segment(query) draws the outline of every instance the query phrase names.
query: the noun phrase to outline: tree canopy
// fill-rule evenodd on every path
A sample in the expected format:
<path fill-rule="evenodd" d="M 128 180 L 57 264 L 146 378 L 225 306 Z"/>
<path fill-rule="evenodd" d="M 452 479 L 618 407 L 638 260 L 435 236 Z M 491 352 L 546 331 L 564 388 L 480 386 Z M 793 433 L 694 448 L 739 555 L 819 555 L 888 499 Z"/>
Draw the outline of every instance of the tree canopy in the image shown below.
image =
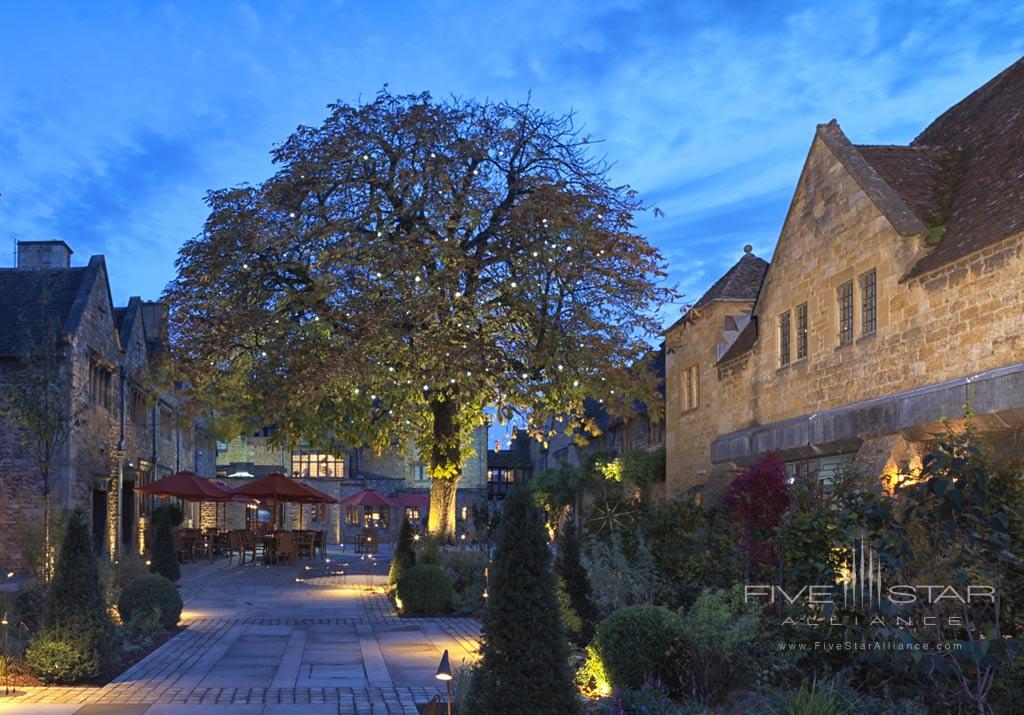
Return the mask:
<path fill-rule="evenodd" d="M 638 363 L 658 329 L 657 311 L 677 295 L 664 284 L 664 259 L 634 228 L 634 218 L 646 207 L 633 189 L 609 184 L 606 161 L 591 156 L 591 141 L 576 125 L 572 115 L 551 116 L 530 105 L 454 99 L 439 102 L 428 94 L 396 95 L 386 89 L 364 104 L 334 104 L 320 127 L 302 126 L 271 153 L 279 171 L 263 183 L 209 192 L 210 215 L 201 234 L 184 244 L 177 261 L 178 275 L 165 294 L 171 305 L 172 353 L 181 378 L 220 410 L 254 424 L 273 425 L 283 440 L 384 449 L 413 442 L 427 459 L 434 484 L 457 482 L 470 432 L 485 421 L 484 407 L 493 406 L 502 420 L 521 415 L 541 440 L 545 422 L 530 415 L 562 415 L 566 431 L 585 424 L 584 396 L 603 400 L 609 410 L 629 411 L 638 399 L 653 402 L 654 381 Z M 440 516 L 431 508 L 431 531 L 454 510 L 453 498 Z"/>

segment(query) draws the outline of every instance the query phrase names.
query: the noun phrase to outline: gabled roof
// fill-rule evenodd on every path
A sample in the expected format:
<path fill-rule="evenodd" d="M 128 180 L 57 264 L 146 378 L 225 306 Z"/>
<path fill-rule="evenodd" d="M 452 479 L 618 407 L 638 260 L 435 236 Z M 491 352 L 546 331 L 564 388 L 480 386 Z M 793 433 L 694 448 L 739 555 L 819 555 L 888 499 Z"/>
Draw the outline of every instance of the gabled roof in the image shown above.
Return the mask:
<path fill-rule="evenodd" d="M 962 172 L 946 225 L 947 229 L 936 247 L 917 262 L 906 277 L 915 276 L 941 266 L 1006 238 L 1024 231 L 1024 59 L 1021 59 L 940 116 L 911 142 L 911 147 L 938 147 L 961 150 L 963 154 Z"/>
<path fill-rule="evenodd" d="M 756 300 L 768 268 L 768 262 L 750 252 L 745 252 L 743 256 L 721 277 L 715 282 L 687 312 L 663 332 L 671 330 L 684 322 L 695 309 L 699 309 L 717 301 L 727 300 L 748 301 Z"/>
<path fill-rule="evenodd" d="M 526 432 L 518 432 L 512 440 L 512 445 L 507 450 L 487 450 L 487 469 L 532 469 L 532 463 L 530 448 L 530 438 Z"/>
<path fill-rule="evenodd" d="M 1021 59 L 939 117 L 907 146 L 853 146 L 834 121 L 819 127 L 817 132 L 901 235 L 925 234 L 932 226 L 945 228 L 935 247 L 923 254 L 903 278 L 909 278 L 928 272 L 1011 236 L 1024 232 L 1024 60 Z"/>
<path fill-rule="evenodd" d="M 116 324 L 122 348 L 127 350 L 132 334 L 141 330 L 141 339 L 144 345 L 149 346 L 146 335 L 144 321 L 142 317 L 142 302 L 140 297 L 132 295 L 126 307 L 115 308 L 114 312 Z"/>
<path fill-rule="evenodd" d="M 106 278 L 105 262 L 102 256 L 92 256 L 86 267 L 47 269 L 30 269 L 8 268 L 0 269 L 0 355 L 7 357 L 22 356 L 33 346 L 46 339 L 57 340 L 64 334 L 73 334 L 77 331 L 94 285 L 102 276 L 104 280 L 104 292 L 112 320 L 115 315 Z"/>
<path fill-rule="evenodd" d="M 87 268 L 71 268 L 32 270 L 5 268 L 0 270 L 0 355 L 7 357 L 23 356 L 35 345 L 41 344 L 46 340 L 56 341 L 61 333 L 68 332 L 71 313 L 87 272 Z"/>
<path fill-rule="evenodd" d="M 743 354 L 752 349 L 758 337 L 756 316 L 752 316 L 750 321 L 745 325 L 736 338 L 715 364 L 719 365 Z"/>
<path fill-rule="evenodd" d="M 922 235 L 928 230 L 925 222 L 917 215 L 895 189 L 848 139 L 834 119 L 827 124 L 818 125 L 816 134 L 834 154 L 865 193 L 886 217 L 897 232 L 904 236 Z"/>
<path fill-rule="evenodd" d="M 856 149 L 903 201 L 910 210 L 926 226 L 940 210 L 935 184 L 943 159 L 951 153 L 946 149 L 935 147 L 856 145 Z"/>

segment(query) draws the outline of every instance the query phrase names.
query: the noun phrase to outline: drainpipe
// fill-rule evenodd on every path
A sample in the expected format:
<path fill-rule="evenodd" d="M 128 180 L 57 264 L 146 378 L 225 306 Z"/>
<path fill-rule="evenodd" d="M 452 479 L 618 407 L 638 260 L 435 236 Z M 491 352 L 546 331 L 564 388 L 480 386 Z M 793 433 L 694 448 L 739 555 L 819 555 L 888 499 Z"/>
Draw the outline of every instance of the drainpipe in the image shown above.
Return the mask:
<path fill-rule="evenodd" d="M 124 366 L 120 368 L 119 394 L 119 438 L 117 446 L 118 455 L 118 472 L 116 501 L 117 505 L 115 521 L 115 543 L 112 551 L 111 558 L 116 560 L 121 550 L 123 537 L 122 531 L 124 502 L 124 471 L 126 432 L 126 378 Z"/>

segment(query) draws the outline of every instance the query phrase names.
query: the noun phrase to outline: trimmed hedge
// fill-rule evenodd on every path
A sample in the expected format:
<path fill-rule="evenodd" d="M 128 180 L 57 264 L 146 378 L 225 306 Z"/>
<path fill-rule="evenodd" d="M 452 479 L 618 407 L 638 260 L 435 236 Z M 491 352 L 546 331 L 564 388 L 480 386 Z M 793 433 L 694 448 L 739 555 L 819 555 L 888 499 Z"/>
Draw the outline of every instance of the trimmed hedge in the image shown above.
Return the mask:
<path fill-rule="evenodd" d="M 663 682 L 673 682 L 673 666 L 670 650 L 682 636 L 683 624 L 678 614 L 664 606 L 638 605 L 618 609 L 598 625 L 595 644 L 612 685 L 617 688 L 642 686 L 648 676 L 660 677 Z"/>
<path fill-rule="evenodd" d="M 451 580 L 441 567 L 430 564 L 417 564 L 406 570 L 399 579 L 397 587 L 397 595 L 404 613 L 413 613 L 432 614 L 444 612 L 449 608 L 453 593 L 453 588 Z"/>
<path fill-rule="evenodd" d="M 140 611 L 144 613 L 158 611 L 161 625 L 165 628 L 174 628 L 178 623 L 183 605 L 182 599 L 175 585 L 161 575 L 153 574 L 137 579 L 124 588 L 120 595 L 117 605 L 122 622 L 129 623 Z"/>

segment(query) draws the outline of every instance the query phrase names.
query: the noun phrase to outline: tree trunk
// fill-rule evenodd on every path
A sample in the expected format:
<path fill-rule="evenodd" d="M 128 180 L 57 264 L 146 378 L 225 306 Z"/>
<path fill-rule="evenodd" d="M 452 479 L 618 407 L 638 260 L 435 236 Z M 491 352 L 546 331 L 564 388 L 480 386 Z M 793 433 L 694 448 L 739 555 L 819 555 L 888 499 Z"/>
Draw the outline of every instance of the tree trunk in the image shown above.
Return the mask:
<path fill-rule="evenodd" d="M 428 532 L 447 542 L 454 541 L 456 520 L 456 495 L 462 467 L 460 438 L 459 405 L 454 395 L 443 401 L 434 400 L 431 406 L 433 418 L 433 443 L 430 457 L 431 487 L 431 495 L 428 524 Z"/>
<path fill-rule="evenodd" d="M 49 583 L 52 573 L 51 535 L 50 528 L 50 500 L 49 477 L 48 469 L 44 469 L 43 479 L 44 483 L 43 494 L 43 555 L 42 574 L 44 583 Z"/>

